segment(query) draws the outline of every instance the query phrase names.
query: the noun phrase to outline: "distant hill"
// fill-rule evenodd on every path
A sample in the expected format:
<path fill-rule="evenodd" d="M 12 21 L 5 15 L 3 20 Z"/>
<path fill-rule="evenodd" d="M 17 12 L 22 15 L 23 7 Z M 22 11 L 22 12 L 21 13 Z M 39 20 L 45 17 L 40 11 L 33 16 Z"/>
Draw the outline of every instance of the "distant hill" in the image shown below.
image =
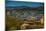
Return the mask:
<path fill-rule="evenodd" d="M 22 6 L 17 6 L 15 7 L 6 7 L 7 10 L 44 10 L 44 6 L 35 7 L 33 8 L 34 7 Z"/>

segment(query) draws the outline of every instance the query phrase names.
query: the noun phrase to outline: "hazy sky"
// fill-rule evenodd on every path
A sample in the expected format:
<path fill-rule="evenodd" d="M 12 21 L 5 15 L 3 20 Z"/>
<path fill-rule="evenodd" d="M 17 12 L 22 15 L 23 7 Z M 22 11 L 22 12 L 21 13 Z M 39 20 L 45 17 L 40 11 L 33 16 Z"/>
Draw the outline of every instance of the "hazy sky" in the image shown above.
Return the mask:
<path fill-rule="evenodd" d="M 10 1 L 12 0 L 9 1 L 7 0 L 6 4 L 7 8 L 9 6 L 13 7 L 20 6 L 26 6 L 33 7 L 37 7 L 42 6 L 42 3 L 38 2 L 25 2 L 21 1 L 23 2 L 19 1 Z"/>

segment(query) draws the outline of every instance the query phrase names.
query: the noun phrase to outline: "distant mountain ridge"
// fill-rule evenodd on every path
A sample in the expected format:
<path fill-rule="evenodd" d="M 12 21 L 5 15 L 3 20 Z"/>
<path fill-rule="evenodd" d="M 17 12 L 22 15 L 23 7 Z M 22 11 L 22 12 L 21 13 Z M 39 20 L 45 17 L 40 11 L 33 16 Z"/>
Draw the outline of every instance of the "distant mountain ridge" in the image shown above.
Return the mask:
<path fill-rule="evenodd" d="M 12 9 L 15 10 L 13 9 L 17 10 L 15 9 L 19 10 L 17 9 L 21 10 L 20 9 L 24 10 L 22 9 L 29 10 L 45 10 L 43 9 L 44 7 L 45 6 L 34 7 L 36 8 L 25 6 L 18 6 L 14 7 L 6 7 L 6 9 Z"/>
<path fill-rule="evenodd" d="M 5 8 L 29 8 L 27 7 L 31 8 L 32 7 L 26 6 L 22 6 L 10 7 L 11 6 Z"/>

